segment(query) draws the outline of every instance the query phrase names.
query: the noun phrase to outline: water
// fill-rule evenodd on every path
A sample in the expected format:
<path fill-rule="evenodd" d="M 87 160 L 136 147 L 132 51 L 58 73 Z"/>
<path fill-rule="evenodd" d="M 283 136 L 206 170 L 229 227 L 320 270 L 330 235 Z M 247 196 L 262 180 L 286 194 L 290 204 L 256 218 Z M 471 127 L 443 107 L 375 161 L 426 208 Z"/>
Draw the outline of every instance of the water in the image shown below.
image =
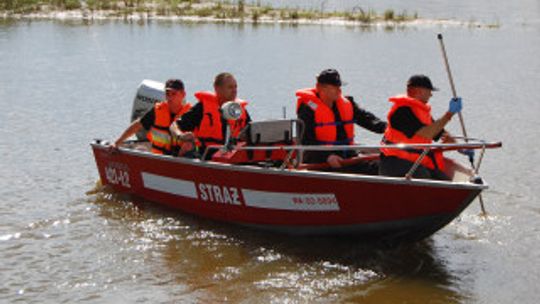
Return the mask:
<path fill-rule="evenodd" d="M 86 25 L 75 22 L 0 22 L 0 167 L 0 302 L 178 302 L 309 303 L 313 302 L 422 303 L 536 303 L 540 297 L 535 290 L 540 274 L 537 262 L 540 257 L 538 166 L 540 155 L 536 153 L 540 107 L 535 94 L 540 77 L 540 13 L 538 1 L 472 3 L 460 1 L 449 4 L 419 5 L 420 16 L 458 16 L 465 21 L 473 17 L 488 21 L 496 13 L 502 26 L 497 29 L 423 27 L 388 31 L 337 27 L 303 26 L 183 24 L 164 22 L 142 25 L 119 22 L 103 22 Z M 384 116 L 390 104 L 384 100 L 402 91 L 405 80 L 415 72 L 427 73 L 441 90 L 432 99 L 435 114 L 444 112 L 450 92 L 436 35 L 443 32 L 458 92 L 465 99 L 464 117 L 470 136 L 503 141 L 504 148 L 487 154 L 480 171 L 492 188 L 483 194 L 490 215 L 486 220 L 478 216 L 480 206 L 475 202 L 464 212 L 463 216 L 427 240 L 408 247 L 388 250 L 372 248 L 351 240 L 299 239 L 242 230 L 187 216 L 96 188 L 97 173 L 88 143 L 95 137 L 114 139 L 127 125 L 135 90 L 142 79 L 164 80 L 172 76 L 185 79 L 188 92 L 210 88 L 213 75 L 228 70 L 237 76 L 240 96 L 252 100 L 251 112 L 254 119 L 281 118 L 281 107 L 285 105 L 290 116 L 294 110 L 294 90 L 312 85 L 317 71 L 335 66 L 349 84 L 345 90 L 378 116 Z M 379 137 L 359 130 L 358 140 L 375 144 Z M 383 8 L 404 5 L 392 0 L 374 3 Z M 351 6 L 354 2 L 328 1 L 328 7 Z M 461 133 L 457 119 L 447 127 L 452 133 Z M 522 12 L 523 22 L 515 15 Z"/>

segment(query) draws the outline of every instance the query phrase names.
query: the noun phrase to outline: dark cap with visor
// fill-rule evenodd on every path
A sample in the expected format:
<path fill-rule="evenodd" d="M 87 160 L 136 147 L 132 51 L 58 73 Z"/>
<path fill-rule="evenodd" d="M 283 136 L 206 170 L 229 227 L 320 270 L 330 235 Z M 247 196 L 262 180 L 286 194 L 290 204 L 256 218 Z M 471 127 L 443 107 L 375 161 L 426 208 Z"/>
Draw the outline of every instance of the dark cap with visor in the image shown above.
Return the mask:
<path fill-rule="evenodd" d="M 165 90 L 175 90 L 179 91 L 184 90 L 184 83 L 179 79 L 168 79 L 165 85 Z"/>
<path fill-rule="evenodd" d="M 411 76 L 407 82 L 407 87 L 416 87 L 425 88 L 434 91 L 438 91 L 439 89 L 433 86 L 431 81 L 430 78 L 424 75 L 418 74 L 420 75 L 415 75 Z"/>
<path fill-rule="evenodd" d="M 347 84 L 341 80 L 340 75 L 337 70 L 333 69 L 327 69 L 320 72 L 317 76 L 317 83 L 322 84 L 327 84 L 337 86 L 339 87 Z"/>

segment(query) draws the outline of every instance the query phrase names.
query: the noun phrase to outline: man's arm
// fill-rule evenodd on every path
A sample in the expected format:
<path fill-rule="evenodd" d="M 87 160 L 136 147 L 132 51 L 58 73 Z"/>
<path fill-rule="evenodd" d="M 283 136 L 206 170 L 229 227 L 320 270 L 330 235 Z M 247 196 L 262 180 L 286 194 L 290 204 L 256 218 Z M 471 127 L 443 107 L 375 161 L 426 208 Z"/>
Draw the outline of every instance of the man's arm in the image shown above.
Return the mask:
<path fill-rule="evenodd" d="M 461 99 L 457 100 L 451 99 L 450 104 L 449 111 L 445 113 L 442 117 L 428 125 L 423 124 L 413 113 L 410 107 L 404 106 L 397 109 L 389 120 L 393 128 L 402 132 L 408 137 L 410 138 L 416 135 L 423 136 L 421 137 L 438 140 L 445 132 L 444 127 L 451 119 L 453 115 L 461 110 Z"/>
<path fill-rule="evenodd" d="M 203 108 L 202 103 L 199 102 L 194 106 L 187 112 L 180 117 L 176 122 L 172 123 L 170 127 L 170 131 L 172 135 L 177 137 L 183 141 L 193 140 L 193 135 L 191 132 L 195 130 L 200 124 L 202 120 L 203 112 Z"/>
<path fill-rule="evenodd" d="M 438 134 L 442 132 L 444 127 L 451 119 L 453 115 L 460 112 L 462 108 L 462 102 L 461 98 L 457 97 L 458 98 L 452 98 L 449 103 L 449 107 L 448 110 L 442 117 L 435 121 L 433 123 L 418 130 L 417 134 L 424 137 L 433 139 L 438 136 Z"/>
<path fill-rule="evenodd" d="M 170 125 L 169 130 L 171 134 L 171 135 L 179 139 L 181 138 L 183 133 L 179 127 L 177 123 L 178 122 L 174 122 Z"/>
<path fill-rule="evenodd" d="M 124 141 L 136 133 L 143 128 L 143 126 L 138 118 L 137 120 L 133 121 L 133 122 L 120 136 L 111 146 L 111 147 L 115 149 L 119 147 Z"/>
<path fill-rule="evenodd" d="M 297 118 L 303 121 L 304 125 L 302 137 L 301 142 L 304 145 L 315 145 L 318 143 L 316 139 L 315 132 L 315 124 L 314 113 L 309 106 L 302 104 L 298 109 L 297 114 Z"/>
<path fill-rule="evenodd" d="M 190 131 L 194 131 L 200 124 L 202 120 L 203 112 L 203 104 L 200 102 L 196 103 L 191 109 L 180 117 L 176 122 L 180 130 L 185 131 L 183 132 Z"/>
<path fill-rule="evenodd" d="M 424 137 L 423 133 L 419 133 L 422 129 L 426 130 L 425 128 L 430 127 L 424 124 L 415 116 L 410 107 L 404 106 L 397 109 L 389 120 L 393 128 L 400 131 L 405 134 L 409 139 L 416 135 L 420 135 Z M 431 138 L 437 140 L 446 132 L 442 129 Z M 437 126 L 438 125 L 434 125 L 433 130 L 430 131 L 434 131 Z M 430 126 L 436 122 L 434 121 Z"/>
<path fill-rule="evenodd" d="M 132 122 L 132 123 L 120 136 L 111 146 L 111 147 L 115 149 L 119 147 L 124 141 L 141 130 L 142 128 L 149 129 L 153 125 L 155 118 L 155 114 L 153 107 L 147 111 L 142 117 Z"/>
<path fill-rule="evenodd" d="M 452 113 L 448 112 L 446 112 L 442 117 L 434 121 L 432 124 L 425 126 L 418 130 L 416 134 L 425 138 L 428 138 L 432 139 L 439 135 L 443 130 L 445 126 L 451 119 L 453 115 Z"/>
<path fill-rule="evenodd" d="M 361 108 L 352 100 L 348 97 L 351 101 L 353 105 L 354 116 L 353 116 L 355 123 L 366 129 L 376 133 L 380 134 L 384 133 L 387 126 L 386 122 L 380 119 L 372 113 L 366 110 Z"/>

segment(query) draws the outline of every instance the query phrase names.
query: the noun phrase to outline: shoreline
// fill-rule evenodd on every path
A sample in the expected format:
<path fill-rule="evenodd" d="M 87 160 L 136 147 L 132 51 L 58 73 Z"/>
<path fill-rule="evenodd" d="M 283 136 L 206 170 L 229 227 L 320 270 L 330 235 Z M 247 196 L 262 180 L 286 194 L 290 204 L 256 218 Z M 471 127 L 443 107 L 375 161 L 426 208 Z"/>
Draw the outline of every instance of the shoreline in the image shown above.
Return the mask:
<path fill-rule="evenodd" d="M 339 26 L 349 27 L 393 29 L 397 28 L 443 26 L 478 28 L 499 28 L 500 24 L 486 24 L 474 20 L 466 21 L 447 19 L 433 19 L 419 18 L 418 13 L 398 12 L 388 8 L 380 14 L 374 10 L 356 7 L 349 11 L 328 11 L 312 9 L 286 8 L 275 8 L 269 5 L 253 4 L 247 4 L 245 0 L 230 1 L 200 0 L 135 0 L 125 0 L 121 1 L 113 0 L 98 2 L 91 0 L 63 0 L 64 5 L 60 6 L 51 4 L 50 0 L 28 0 L 31 4 L 16 7 L 5 4 L 0 5 L 0 19 L 7 20 L 44 20 L 77 21 L 89 22 L 107 20 L 122 20 L 132 22 L 147 23 L 153 21 L 165 21 L 195 23 L 245 24 L 304 25 Z"/>
<path fill-rule="evenodd" d="M 312 25 L 353 27 L 364 28 L 408 28 L 442 26 L 443 27 L 457 27 L 480 28 L 489 29 L 500 28 L 500 24 L 486 24 L 475 21 L 463 21 L 447 19 L 429 19 L 419 18 L 412 20 L 401 21 L 381 20 L 366 22 L 354 20 L 348 20 L 342 17 L 329 17 L 313 19 L 304 18 L 292 19 L 279 19 L 267 17 L 261 17 L 256 20 L 249 18 L 220 18 L 212 16 L 203 17 L 195 15 L 185 15 L 181 16 L 173 15 L 165 16 L 156 14 L 151 12 L 122 14 L 120 15 L 115 11 L 98 11 L 88 12 L 81 10 L 72 10 L 68 11 L 57 11 L 22 14 L 16 14 L 0 13 L 0 19 L 5 20 L 35 20 L 80 21 L 84 22 L 103 21 L 118 21 L 141 22 L 162 21 L 194 23 L 235 24 L 268 25 Z"/>

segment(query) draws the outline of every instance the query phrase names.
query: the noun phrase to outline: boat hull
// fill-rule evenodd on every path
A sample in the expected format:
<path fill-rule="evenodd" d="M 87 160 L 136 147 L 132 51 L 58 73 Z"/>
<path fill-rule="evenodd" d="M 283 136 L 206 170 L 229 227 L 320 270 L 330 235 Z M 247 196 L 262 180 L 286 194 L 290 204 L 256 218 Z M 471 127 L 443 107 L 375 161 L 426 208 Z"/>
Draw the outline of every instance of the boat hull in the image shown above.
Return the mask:
<path fill-rule="evenodd" d="M 416 240 L 430 235 L 443 227 L 459 215 L 486 186 L 469 183 L 459 183 L 425 180 L 407 180 L 399 178 L 291 170 L 286 170 L 234 165 L 157 155 L 139 151 L 123 149 L 116 153 L 110 153 L 105 145 L 94 142 L 92 146 L 102 184 L 111 186 L 117 192 L 132 194 L 150 201 L 206 218 L 260 229 L 299 235 L 351 235 L 379 239 L 405 239 Z"/>

